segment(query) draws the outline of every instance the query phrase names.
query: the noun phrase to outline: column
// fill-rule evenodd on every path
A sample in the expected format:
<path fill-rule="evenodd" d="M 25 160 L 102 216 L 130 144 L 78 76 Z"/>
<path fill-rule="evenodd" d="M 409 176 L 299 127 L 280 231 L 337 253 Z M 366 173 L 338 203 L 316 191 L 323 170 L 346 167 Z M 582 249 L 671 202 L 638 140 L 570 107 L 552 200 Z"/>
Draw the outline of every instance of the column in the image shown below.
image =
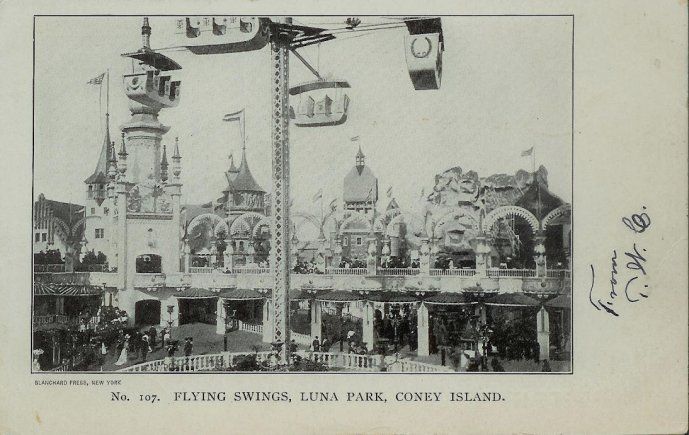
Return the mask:
<path fill-rule="evenodd" d="M 264 343 L 272 343 L 274 338 L 274 319 L 273 304 L 270 299 L 265 299 L 263 305 L 263 329 L 262 338 Z"/>
<path fill-rule="evenodd" d="M 57 296 L 55 302 L 55 314 L 61 315 L 64 314 L 64 296 Z"/>
<path fill-rule="evenodd" d="M 430 354 L 429 327 L 429 314 L 426 306 L 422 301 L 417 311 L 417 337 L 418 343 L 417 356 L 427 356 Z"/>
<path fill-rule="evenodd" d="M 426 276 L 430 275 L 430 271 L 431 265 L 429 239 L 424 237 L 422 240 L 422 244 L 419 250 L 420 274 Z"/>
<path fill-rule="evenodd" d="M 549 330 L 549 315 L 545 308 L 542 306 L 537 315 L 537 339 L 539 346 L 539 360 L 549 360 L 550 335 Z"/>
<path fill-rule="evenodd" d="M 183 242 L 184 246 L 183 247 L 183 269 L 185 273 L 190 273 L 191 261 L 191 256 L 190 247 L 187 239 L 185 238 Z"/>
<path fill-rule="evenodd" d="M 367 268 L 367 275 L 376 275 L 377 273 L 378 260 L 377 251 L 377 240 L 374 235 L 370 235 L 368 239 L 369 245 L 368 245 Z"/>
<path fill-rule="evenodd" d="M 226 319 L 225 302 L 223 298 L 219 297 L 218 298 L 216 309 L 216 334 L 220 335 L 224 335 L 226 331 Z"/>
<path fill-rule="evenodd" d="M 476 238 L 476 273 L 478 277 L 487 277 L 488 268 L 489 266 L 488 261 L 491 250 L 487 243 L 487 238 L 483 233 Z"/>
<path fill-rule="evenodd" d="M 545 240 L 545 232 L 541 230 L 536 232 L 534 240 L 534 258 L 536 266 L 536 275 L 539 277 L 546 277 L 546 252 L 544 244 Z"/>
<path fill-rule="evenodd" d="M 231 241 L 228 236 L 225 240 L 226 248 L 223 254 L 224 258 L 224 270 L 227 272 L 231 272 L 233 269 L 233 257 L 234 249 Z"/>
<path fill-rule="evenodd" d="M 322 310 L 321 303 L 315 300 L 310 301 L 311 320 L 310 327 L 312 341 L 317 336 L 322 341 Z"/>
<path fill-rule="evenodd" d="M 368 301 L 364 301 L 363 335 L 362 340 L 366 345 L 369 350 L 373 350 L 375 346 L 374 323 L 374 310 L 372 302 Z"/>

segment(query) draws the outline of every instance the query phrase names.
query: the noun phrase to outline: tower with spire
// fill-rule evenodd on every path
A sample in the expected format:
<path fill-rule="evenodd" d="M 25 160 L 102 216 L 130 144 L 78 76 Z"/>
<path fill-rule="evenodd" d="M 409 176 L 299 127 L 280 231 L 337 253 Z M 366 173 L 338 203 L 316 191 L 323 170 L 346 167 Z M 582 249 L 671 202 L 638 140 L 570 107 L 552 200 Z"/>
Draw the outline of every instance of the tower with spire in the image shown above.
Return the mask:
<path fill-rule="evenodd" d="M 105 172 L 112 186 L 107 191 L 112 193 L 115 215 L 112 220 L 118 272 L 120 279 L 118 305 L 129 313 L 130 322 L 134 321 L 138 310 L 137 301 L 152 299 L 161 299 L 160 310 L 153 318 L 160 318 L 160 324 L 166 326 L 169 316 L 166 310 L 168 305 L 178 307 L 175 299 L 167 294 L 153 295 L 142 288 L 136 277 L 146 273 L 175 273 L 181 271 L 180 235 L 181 231 L 181 160 L 179 139 L 175 137 L 174 148 L 167 146 L 163 139 L 170 127 L 164 125 L 157 119 L 161 110 L 175 107 L 179 101 L 180 81 L 173 81 L 170 71 L 182 69 L 176 62 L 150 48 L 151 26 L 145 17 L 141 29 L 143 47 L 137 51 L 122 55 L 131 58 L 131 69 L 124 74 L 124 91 L 129 100 L 130 119 L 121 126 L 122 136 L 118 154 L 114 157 L 114 145 L 106 151 Z M 168 155 L 168 148 L 172 148 L 172 153 Z"/>
<path fill-rule="evenodd" d="M 265 209 L 265 200 L 266 192 L 256 181 L 249 167 L 246 155 L 246 143 L 243 141 L 241 162 L 238 169 L 235 166 L 233 156 L 230 156 L 229 167 L 225 173 L 227 181 L 227 186 L 223 191 L 223 195 L 221 199 L 222 206 L 228 216 L 237 216 L 243 213 L 250 212 L 254 212 L 263 213 Z"/>
<path fill-rule="evenodd" d="M 345 209 L 360 212 L 367 214 L 372 213 L 378 200 L 378 180 L 371 169 L 365 163 L 365 156 L 360 145 L 358 151 L 355 157 L 355 165 L 344 178 L 343 189 L 343 197 Z"/>

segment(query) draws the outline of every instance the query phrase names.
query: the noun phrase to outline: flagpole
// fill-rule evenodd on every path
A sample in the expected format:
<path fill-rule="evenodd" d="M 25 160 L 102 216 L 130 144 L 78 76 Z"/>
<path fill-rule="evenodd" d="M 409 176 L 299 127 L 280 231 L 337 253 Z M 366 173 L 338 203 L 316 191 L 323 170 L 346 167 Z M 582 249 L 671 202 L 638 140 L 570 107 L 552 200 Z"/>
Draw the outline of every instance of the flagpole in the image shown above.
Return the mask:
<path fill-rule="evenodd" d="M 106 71 L 107 75 L 106 92 L 106 115 L 109 115 L 109 88 L 110 90 L 109 83 L 109 67 Z"/>
<path fill-rule="evenodd" d="M 536 150 L 535 145 L 532 149 L 532 171 L 535 175 L 536 170 L 535 169 L 535 158 Z"/>

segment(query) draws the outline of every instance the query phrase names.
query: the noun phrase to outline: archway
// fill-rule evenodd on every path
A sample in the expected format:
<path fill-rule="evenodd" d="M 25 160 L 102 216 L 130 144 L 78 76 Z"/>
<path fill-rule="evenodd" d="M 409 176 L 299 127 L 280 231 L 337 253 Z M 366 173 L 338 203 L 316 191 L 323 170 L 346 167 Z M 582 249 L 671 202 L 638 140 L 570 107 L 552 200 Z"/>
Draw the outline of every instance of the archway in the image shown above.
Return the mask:
<path fill-rule="evenodd" d="M 161 306 L 160 300 L 150 299 L 148 300 L 140 300 L 135 303 L 135 325 L 156 325 L 160 324 Z"/>

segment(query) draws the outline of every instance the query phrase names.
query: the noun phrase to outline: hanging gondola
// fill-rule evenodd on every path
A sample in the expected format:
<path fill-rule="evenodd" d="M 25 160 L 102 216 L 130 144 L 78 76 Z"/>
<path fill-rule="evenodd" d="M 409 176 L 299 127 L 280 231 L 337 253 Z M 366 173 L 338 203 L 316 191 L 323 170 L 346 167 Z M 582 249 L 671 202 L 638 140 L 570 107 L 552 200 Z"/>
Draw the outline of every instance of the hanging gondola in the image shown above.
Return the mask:
<path fill-rule="evenodd" d="M 330 80 L 320 79 L 314 81 L 306 82 L 290 88 L 289 92 L 292 99 L 290 105 L 289 114 L 295 125 L 302 127 L 334 126 L 343 124 L 347 120 L 349 104 L 349 98 L 344 89 L 351 87 L 346 80 Z"/>
<path fill-rule="evenodd" d="M 405 38 L 405 55 L 410 77 L 416 90 L 440 89 L 442 74 L 442 53 L 444 49 L 444 41 L 441 20 L 440 18 L 411 18 L 405 19 L 409 34 Z"/>

